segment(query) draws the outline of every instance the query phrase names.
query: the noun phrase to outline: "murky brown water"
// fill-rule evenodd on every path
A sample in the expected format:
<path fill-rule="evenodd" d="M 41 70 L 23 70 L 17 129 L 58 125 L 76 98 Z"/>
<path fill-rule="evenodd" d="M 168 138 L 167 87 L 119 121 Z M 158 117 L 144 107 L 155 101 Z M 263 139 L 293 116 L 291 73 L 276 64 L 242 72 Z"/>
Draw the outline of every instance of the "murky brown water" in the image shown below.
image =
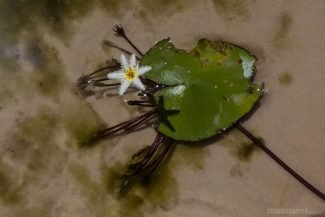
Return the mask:
<path fill-rule="evenodd" d="M 108 39 L 126 48 L 131 49 L 121 38 L 115 37 L 111 29 L 116 24 L 123 24 L 130 37 L 141 50 L 146 51 L 162 38 L 170 37 L 177 47 L 191 49 L 200 38 L 228 41 L 249 50 L 258 57 L 256 81 L 266 83 L 266 92 L 260 107 L 244 125 L 258 136 L 262 137 L 268 146 L 302 175 L 321 190 L 325 191 L 324 173 L 325 169 L 324 123 L 325 107 L 325 51 L 325 1 L 320 0 L 308 1 L 215 0 L 139 1 L 93 0 L 58 1 L 43 0 L 7 1 L 1 0 L 0 5 L 0 119 L 1 125 L 0 154 L 0 216 L 25 217 L 38 217 L 93 216 L 97 217 L 158 216 L 206 217 L 223 216 L 269 216 L 266 209 L 297 208 L 313 211 L 325 210 L 324 203 L 295 180 L 261 151 L 256 151 L 245 137 L 235 130 L 221 139 L 204 144 L 200 143 L 192 146 L 179 144 L 168 161 L 146 186 L 137 185 L 123 198 L 117 199 L 113 196 L 114 182 L 133 153 L 152 142 L 155 132 L 151 127 L 130 134 L 104 140 L 91 147 L 82 148 L 77 144 L 82 144 L 102 126 L 110 126 L 137 115 L 137 109 L 128 107 L 121 97 L 114 94 L 114 90 L 84 98 L 79 96 L 75 85 L 78 78 L 104 65 L 106 60 L 119 57 L 120 51 L 104 46 L 103 40 Z M 314 216 L 311 212 L 302 216 Z M 126 95 L 127 100 L 133 95 Z"/>

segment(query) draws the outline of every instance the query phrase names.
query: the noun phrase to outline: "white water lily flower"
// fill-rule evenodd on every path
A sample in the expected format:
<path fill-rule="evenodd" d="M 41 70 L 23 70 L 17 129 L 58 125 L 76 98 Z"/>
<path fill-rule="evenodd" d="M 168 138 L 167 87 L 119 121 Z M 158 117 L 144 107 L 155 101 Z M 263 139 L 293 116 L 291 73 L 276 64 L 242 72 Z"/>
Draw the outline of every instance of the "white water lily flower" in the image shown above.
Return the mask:
<path fill-rule="evenodd" d="M 152 69 L 150 66 L 141 66 L 140 68 L 138 64 L 136 64 L 136 59 L 135 54 L 130 55 L 130 60 L 128 64 L 126 57 L 122 54 L 121 55 L 120 59 L 121 69 L 107 74 L 108 79 L 117 80 L 121 82 L 121 85 L 119 89 L 119 95 L 123 95 L 124 93 L 131 84 L 141 90 L 144 90 L 145 88 L 140 79 L 139 76 L 144 74 Z"/>

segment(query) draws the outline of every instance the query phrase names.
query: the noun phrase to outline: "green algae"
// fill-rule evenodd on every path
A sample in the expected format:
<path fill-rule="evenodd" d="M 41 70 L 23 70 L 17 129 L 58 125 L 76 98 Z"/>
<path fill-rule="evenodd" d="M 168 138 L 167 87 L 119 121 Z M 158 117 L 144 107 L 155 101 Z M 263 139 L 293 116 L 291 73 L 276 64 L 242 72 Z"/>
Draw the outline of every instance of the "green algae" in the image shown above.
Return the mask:
<path fill-rule="evenodd" d="M 208 149 L 201 146 L 190 145 L 186 144 L 178 144 L 178 145 L 171 159 L 166 162 L 166 161 L 154 172 L 150 178 L 146 179 L 134 179 L 127 189 L 120 194 L 119 181 L 121 176 L 125 170 L 121 163 L 111 167 L 105 167 L 103 170 L 103 183 L 106 187 L 107 192 L 117 198 L 119 203 L 119 208 L 118 210 L 119 216 L 142 216 L 144 211 L 143 209 L 148 205 L 154 208 L 154 210 L 158 208 L 168 209 L 178 203 L 178 189 L 179 187 L 171 169 L 181 165 L 189 166 L 195 170 L 199 170 L 204 168 L 204 162 L 205 158 L 209 153 Z"/>
<path fill-rule="evenodd" d="M 39 22 L 48 28 L 51 32 L 56 34 L 61 37 L 66 37 L 68 32 L 71 30 L 70 22 L 82 17 L 86 15 L 94 6 L 94 2 L 85 0 L 66 1 L 56 0 L 27 0 L 23 1 L 10 1 L 0 4 L 0 11 L 3 17 L 11 17 L 14 19 L 5 19 L 6 22 L 1 22 L 0 29 L 6 32 L 5 39 L 12 40 L 18 38 L 23 30 L 35 30 L 35 23 Z"/>
<path fill-rule="evenodd" d="M 93 203 L 101 203 L 104 199 L 106 197 L 105 192 L 103 188 L 99 183 L 92 179 L 92 177 L 89 170 L 85 167 L 79 164 L 76 164 L 76 163 L 69 166 L 69 171 L 73 176 L 76 182 L 82 186 L 83 192 L 84 195 L 94 200 Z"/>
<path fill-rule="evenodd" d="M 3 71 L 14 72 L 20 69 L 20 64 L 18 64 L 18 59 L 19 61 L 20 56 L 19 52 L 15 46 L 10 44 L 6 44 L 5 42 L 0 39 L 0 66 L 2 70 Z"/>
<path fill-rule="evenodd" d="M 279 23 L 277 27 L 276 26 L 277 30 L 275 30 L 275 35 L 273 39 L 273 43 L 276 48 L 281 48 L 286 47 L 289 43 L 290 45 L 290 40 L 288 39 L 291 27 L 292 27 L 293 21 L 290 15 L 286 13 L 282 13 L 279 18 Z"/>
<path fill-rule="evenodd" d="M 15 205 L 19 204 L 22 200 L 22 195 L 21 188 L 16 184 L 12 178 L 10 178 L 8 174 L 1 170 L 0 171 L 0 201 L 5 205 Z"/>
<path fill-rule="evenodd" d="M 144 217 L 144 215 L 141 209 L 144 204 L 144 200 L 140 196 L 132 194 L 131 194 L 124 198 L 120 201 L 120 207 L 118 213 L 120 217 Z"/>
<path fill-rule="evenodd" d="M 12 92 L 5 88 L 0 88 L 0 102 L 2 106 L 3 107 L 5 107 L 13 98 L 13 96 Z M 1 82 L 0 80 L 0 86 L 5 87 L 3 86 L 8 86 L 6 85 L 2 85 L 3 81 Z"/>
<path fill-rule="evenodd" d="M 282 72 L 278 78 L 279 83 L 282 85 L 288 86 L 289 85 L 293 82 L 293 78 L 290 73 L 286 72 L 283 72 L 283 74 Z"/>
<path fill-rule="evenodd" d="M 106 12 L 108 14 L 114 17 L 119 18 L 123 17 L 126 13 L 124 12 L 127 11 L 129 9 L 134 7 L 131 3 L 133 2 L 129 0 L 122 0 L 124 1 L 118 0 L 99 0 L 98 4 L 100 8 Z"/>
<path fill-rule="evenodd" d="M 243 176 L 243 172 L 240 164 L 238 163 L 236 163 L 230 170 L 230 172 L 229 172 L 232 177 L 239 177 Z"/>
<path fill-rule="evenodd" d="M 19 84 L 21 89 L 34 97 L 36 95 L 41 95 L 49 97 L 59 103 L 59 97 L 63 91 L 64 93 L 68 87 L 74 85 L 67 81 L 64 70 L 62 68 L 62 64 L 58 56 L 58 53 L 56 49 L 45 44 L 40 37 L 32 37 L 27 40 L 27 51 L 26 58 L 32 65 L 34 69 L 27 80 Z M 72 99 L 67 103 L 65 103 L 64 112 L 61 112 L 61 123 L 70 135 L 74 137 L 79 142 L 86 142 L 87 137 L 96 132 L 99 119 L 91 108 L 72 92 L 72 94 L 68 94 Z M 41 124 L 41 126 L 32 128 L 31 126 L 30 130 L 35 129 L 36 131 L 46 123 L 35 123 L 35 125 Z M 55 125 L 48 123 L 48 128 Z M 24 82 L 29 84 L 24 84 Z"/>
<path fill-rule="evenodd" d="M 155 31 L 154 24 L 155 19 L 173 15 L 174 14 L 178 13 L 184 10 L 195 1 L 191 0 L 188 1 L 184 0 L 158 0 L 154 1 L 146 0 L 140 0 L 141 8 L 137 11 L 135 13 L 135 17 L 139 19 L 145 24 L 147 28 L 150 28 L 150 31 Z"/>
<path fill-rule="evenodd" d="M 187 1 L 189 0 L 158 0 L 154 1 L 148 0 L 140 0 L 140 1 L 142 8 L 146 11 L 143 13 L 141 13 L 141 17 L 145 17 L 146 20 L 147 18 L 146 14 L 149 14 L 150 17 L 155 16 L 162 16 L 171 15 L 175 13 L 179 12 L 185 9 L 188 5 L 192 4 L 193 0 Z"/>
<path fill-rule="evenodd" d="M 116 205 L 111 204 L 113 198 L 109 198 L 109 194 L 107 194 L 106 185 L 99 180 L 94 179 L 94 177 L 89 169 L 85 166 L 81 164 L 77 163 L 71 163 L 68 167 L 69 171 L 80 190 L 81 196 L 85 201 L 85 205 L 87 206 L 88 210 L 91 214 L 91 216 L 98 217 L 117 217 L 115 214 L 117 209 Z"/>
<path fill-rule="evenodd" d="M 39 172 L 43 171 L 50 166 L 49 161 L 57 155 L 60 151 L 54 142 L 58 125 L 59 117 L 52 109 L 47 106 L 42 106 L 38 108 L 37 113 L 29 117 L 17 121 L 16 126 L 17 127 L 9 143 L 12 150 L 12 156 L 13 158 L 23 162 L 28 169 L 32 172 Z"/>
<path fill-rule="evenodd" d="M 254 143 L 248 142 L 244 142 L 239 144 L 235 152 L 236 155 L 238 159 L 242 161 L 246 161 L 246 162 L 250 160 L 255 152 L 259 150 L 259 149 Z M 261 140 L 261 138 L 257 138 L 260 140 Z"/>
<path fill-rule="evenodd" d="M 91 146 L 95 144 L 95 141 L 93 140 L 100 129 L 102 129 L 102 123 L 96 112 L 92 108 L 89 104 L 77 96 L 73 96 L 69 101 L 62 109 L 63 113 L 62 114 L 61 122 L 65 131 L 69 135 L 70 143 L 75 143 L 82 147 L 87 146 Z"/>
<path fill-rule="evenodd" d="M 216 12 L 227 20 L 232 20 L 238 18 L 245 18 L 245 19 L 249 18 L 249 14 L 248 7 L 249 2 L 246 0 L 239 0 L 241 1 L 235 0 L 212 0 L 213 3 L 215 8 Z"/>
<path fill-rule="evenodd" d="M 68 24 L 72 21 L 76 21 L 79 17 L 80 18 L 86 15 L 94 6 L 93 1 L 81 0 L 68 1 L 56 0 L 37 0 L 36 2 L 33 0 L 34 7 L 38 8 L 38 10 L 36 9 L 36 19 L 39 19 L 43 24 L 47 25 L 50 30 L 55 33 L 62 37 L 69 33 L 71 26 Z M 26 5 L 31 5 L 31 2 L 25 4 L 26 8 L 29 6 Z"/>
<path fill-rule="evenodd" d="M 115 196 L 117 195 L 117 191 L 116 186 L 118 180 L 121 176 L 124 170 L 123 166 L 121 164 L 117 164 L 112 167 L 103 167 L 102 170 L 102 180 L 103 184 L 105 187 L 106 191 Z"/>
<path fill-rule="evenodd" d="M 144 201 L 148 200 L 152 203 L 156 205 L 157 207 L 167 205 L 170 199 L 173 200 L 177 199 L 178 195 L 178 185 L 170 170 L 166 165 L 162 165 L 158 170 L 154 172 L 150 178 L 145 180 L 135 180 L 135 183 L 133 185 L 125 194 L 121 195 L 121 198 L 128 197 L 133 194 L 137 194 L 142 197 Z M 107 191 L 113 195 L 117 196 L 119 189 L 117 189 L 117 183 L 122 174 L 124 170 L 119 165 L 108 169 L 107 168 L 104 174 L 104 182 L 106 186 Z"/>
<path fill-rule="evenodd" d="M 157 170 L 153 173 L 151 177 L 145 180 L 133 180 L 133 184 L 126 192 L 119 196 L 118 182 L 124 170 L 120 163 L 114 166 L 103 170 L 103 182 L 106 187 L 107 192 L 115 196 L 119 202 L 119 206 L 118 210 L 119 216 L 136 216 L 143 217 L 143 206 L 148 205 L 155 209 L 159 208 L 163 208 L 167 209 L 177 203 L 178 197 L 178 184 L 167 165 L 163 165 Z"/>
<path fill-rule="evenodd" d="M 158 207 L 168 207 L 173 205 L 178 199 L 178 184 L 176 180 L 173 176 L 171 171 L 168 167 L 168 165 L 162 165 L 158 170 L 154 172 L 150 178 L 145 184 L 141 186 L 143 188 L 144 192 L 144 196 L 145 198 L 149 198 L 150 202 L 155 204 Z"/>
<path fill-rule="evenodd" d="M 254 154 L 260 150 L 257 145 L 256 145 L 250 141 L 243 135 L 240 132 L 236 131 L 232 131 L 232 133 L 223 138 L 218 144 L 228 148 L 231 155 L 235 157 L 239 160 L 245 162 L 249 162 L 252 158 Z M 263 138 L 259 137 L 256 137 L 263 142 Z"/>
<path fill-rule="evenodd" d="M 133 188 L 124 195 L 118 198 L 118 203 L 117 212 L 119 217 L 131 217 L 136 216 L 141 217 L 145 216 L 143 214 L 142 208 L 144 205 L 147 198 L 145 198 L 140 194 L 136 191 L 140 189 L 139 188 L 138 186 L 132 186 L 135 188 Z M 123 168 L 118 164 L 111 168 L 106 168 L 104 174 L 103 179 L 103 183 L 106 187 L 107 192 L 114 196 L 116 199 L 117 195 L 117 183 L 121 175 L 121 171 L 123 171 Z"/>
<path fill-rule="evenodd" d="M 20 37 L 20 33 L 24 26 L 33 26 L 28 23 L 29 20 L 22 16 L 23 14 L 20 9 L 19 5 L 20 1 L 7 1 L 9 2 L 2 1 L 0 4 L 0 15 L 1 13 L 0 32 L 2 33 L 1 42 L 6 42 L 11 44 L 15 42 Z M 6 19 L 4 18 L 9 18 L 7 17 L 11 17 L 11 19 Z"/>
<path fill-rule="evenodd" d="M 46 161 L 42 155 L 42 151 L 38 150 L 34 150 L 30 156 L 30 160 L 29 161 L 26 165 L 29 171 L 32 172 L 43 172 L 46 167 Z"/>
<path fill-rule="evenodd" d="M 51 34 L 63 39 L 66 43 L 69 35 L 71 35 L 71 23 L 82 17 L 88 13 L 94 5 L 95 1 L 79 0 L 74 1 L 46 0 L 27 0 L 23 1 L 9 1 L 0 3 L 0 29 L 1 34 L 0 45 L 0 65 L 2 72 L 2 78 L 0 82 L 0 100 L 2 104 L 7 104 L 13 101 L 16 95 L 22 95 L 34 96 L 34 90 L 42 92 L 45 95 L 58 98 L 57 96 L 65 78 L 60 68 L 61 63 L 58 60 L 56 50 L 46 46 L 42 38 L 41 29 L 45 29 L 49 30 Z M 21 63 L 24 58 L 22 49 L 18 45 L 20 42 L 27 43 L 27 59 L 35 66 L 35 72 L 30 75 L 27 79 L 26 74 L 21 72 Z"/>
<path fill-rule="evenodd" d="M 33 37 L 27 41 L 27 52 L 26 57 L 32 65 L 35 68 L 28 79 L 28 82 L 33 83 L 36 93 L 37 92 L 57 100 L 61 92 L 67 84 L 66 77 L 62 68 L 62 63 L 58 56 L 58 51 L 53 47 L 51 47 L 44 43 L 41 38 Z"/>
<path fill-rule="evenodd" d="M 41 144 L 45 144 L 52 140 L 54 136 L 55 129 L 58 123 L 58 118 L 54 111 L 48 107 L 46 106 L 42 106 L 38 109 L 37 114 L 33 115 L 35 116 L 28 117 L 18 121 L 17 124 L 18 133 L 22 139 L 26 140 L 33 143 Z"/>
<path fill-rule="evenodd" d="M 20 37 L 22 32 L 26 30 L 35 33 L 35 30 L 40 27 L 36 24 L 41 24 L 42 27 L 46 27 L 49 31 L 65 41 L 66 42 L 73 33 L 73 23 L 80 20 L 88 14 L 92 12 L 95 7 L 99 8 L 105 11 L 110 15 L 116 17 L 121 17 L 125 15 L 125 10 L 133 7 L 131 0 L 97 0 L 93 1 L 83 0 L 25 0 L 23 1 L 9 1 L 0 3 L 0 15 L 2 18 L 3 22 L 0 22 L 0 32 L 4 33 L 2 39 L 7 42 L 14 42 Z M 11 17 L 11 19 L 6 19 L 7 17 Z"/>
<path fill-rule="evenodd" d="M 90 170 L 86 167 L 80 164 L 76 163 L 72 163 L 72 164 L 68 166 L 68 169 L 78 186 L 80 186 L 81 194 L 86 201 L 87 206 L 90 213 L 91 211 L 92 216 L 99 217 L 110 217 L 112 212 L 111 208 L 106 202 L 107 193 L 104 186 L 99 182 L 93 179 Z"/>
<path fill-rule="evenodd" d="M 45 210 L 46 209 L 35 207 L 32 207 L 28 208 L 23 208 L 15 212 L 15 214 L 11 217 L 50 217 L 49 211 Z"/>
<path fill-rule="evenodd" d="M 197 144 L 177 144 L 175 151 L 173 154 L 173 158 L 172 160 L 175 165 L 182 165 L 189 166 L 195 170 L 200 170 L 204 168 L 205 157 L 209 155 L 209 151 L 207 148 Z"/>
<path fill-rule="evenodd" d="M 0 102 L 2 106 L 5 106 L 13 102 L 16 102 L 17 94 L 15 93 L 22 92 L 19 90 L 23 89 L 24 84 L 24 80 L 22 74 L 15 71 L 12 71 L 18 69 L 16 60 L 15 62 L 7 58 L 2 59 L 1 54 L 1 46 L 0 48 L 0 68 L 1 72 L 0 89 Z M 11 65 L 15 65 L 12 68 Z"/>
<path fill-rule="evenodd" d="M 151 18 L 149 14 L 144 10 L 140 10 L 136 12 L 135 15 L 136 18 L 141 20 L 145 25 L 146 27 L 150 27 L 152 30 L 152 19 L 149 18 Z"/>
<path fill-rule="evenodd" d="M 131 195 L 136 195 L 142 198 L 145 203 L 149 203 L 156 207 L 167 207 L 178 199 L 178 184 L 176 180 L 173 176 L 171 168 L 174 168 L 175 163 L 171 161 L 170 156 L 168 156 L 154 172 L 148 177 L 138 177 L 130 180 L 131 183 L 124 188 L 126 189 L 121 189 L 120 183 L 122 174 L 123 176 L 126 169 L 127 168 L 120 163 L 115 164 L 113 167 L 104 167 L 103 174 L 103 181 L 106 185 L 106 188 L 109 193 L 120 199 L 127 198 Z M 134 148 L 128 148 L 127 153 L 132 153 L 132 157 L 134 153 Z M 184 150 L 180 150 L 181 154 L 186 154 L 192 151 Z M 196 163 L 201 165 L 201 160 L 198 160 Z M 193 156 L 197 156 L 196 152 Z M 134 158 L 130 161 L 133 162 Z"/>
<path fill-rule="evenodd" d="M 62 66 L 62 63 L 58 56 L 58 53 L 56 49 L 47 45 L 41 37 L 32 36 L 30 37 L 26 37 L 23 43 L 25 44 L 23 58 L 25 62 L 29 64 L 32 69 L 31 71 L 24 71 L 22 70 L 14 71 L 4 68 L 5 66 L 1 65 L 3 71 L 3 75 L 1 80 L 0 97 L 1 103 L 6 104 L 20 100 L 28 100 L 35 99 L 35 96 L 50 98 L 57 101 L 61 93 L 68 84 L 66 76 Z M 8 61 L 19 65 L 19 61 L 15 60 L 10 60 Z"/>
<path fill-rule="evenodd" d="M 24 1 L 9 1 L 0 3 L 0 18 L 1 16 L 0 27 L 1 36 L 0 43 L 0 65 L 4 72 L 2 78 L 1 87 L 0 94 L 3 98 L 8 95 L 13 95 L 11 86 L 15 80 L 16 86 L 12 89 L 21 89 L 25 86 L 30 87 L 21 83 L 21 79 L 17 79 L 18 73 L 14 73 L 20 70 L 20 60 L 22 56 L 22 51 L 18 46 L 18 42 L 27 37 L 30 50 L 26 52 L 30 54 L 32 52 L 34 56 L 30 57 L 39 64 L 38 71 L 28 80 L 27 85 L 31 81 L 35 84 L 38 89 L 44 93 L 49 95 L 56 94 L 58 86 L 62 86 L 62 74 L 58 72 L 56 55 L 52 48 L 45 48 L 40 31 L 41 26 L 39 23 L 48 27 L 50 31 L 61 38 L 66 32 L 70 31 L 71 27 L 70 23 L 76 19 L 83 16 L 91 9 L 95 2 L 84 0 L 69 1 L 51 0 L 26 0 Z"/>

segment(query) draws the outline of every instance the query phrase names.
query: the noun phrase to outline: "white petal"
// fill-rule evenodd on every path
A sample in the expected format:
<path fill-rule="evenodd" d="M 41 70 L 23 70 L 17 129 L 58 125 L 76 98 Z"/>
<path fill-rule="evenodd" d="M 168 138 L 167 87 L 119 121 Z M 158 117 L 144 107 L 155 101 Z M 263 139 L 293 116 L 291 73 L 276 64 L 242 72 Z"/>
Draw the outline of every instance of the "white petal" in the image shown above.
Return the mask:
<path fill-rule="evenodd" d="M 119 95 L 123 95 L 127 88 L 129 87 L 130 83 L 129 81 L 123 81 L 119 89 Z"/>
<path fill-rule="evenodd" d="M 147 72 L 151 70 L 152 69 L 151 66 L 143 66 L 141 67 L 140 67 L 138 71 L 139 75 L 142 75 Z"/>
<path fill-rule="evenodd" d="M 122 81 L 120 80 L 124 80 L 124 73 L 120 72 L 115 72 L 111 73 L 108 73 L 107 76 L 108 79 L 118 80 Z"/>
<path fill-rule="evenodd" d="M 121 54 L 120 61 L 120 62 L 122 69 L 127 69 L 129 67 L 127 61 L 127 60 L 124 54 Z"/>
<path fill-rule="evenodd" d="M 131 54 L 130 59 L 130 66 L 133 67 L 136 65 L 136 58 L 135 54 Z"/>
<path fill-rule="evenodd" d="M 151 70 L 153 68 L 150 66 L 143 66 L 139 68 L 138 73 L 140 75 L 142 75 Z"/>
<path fill-rule="evenodd" d="M 142 90 L 146 89 L 145 88 L 140 79 L 139 78 L 135 78 L 133 81 L 134 86 L 135 86 L 140 89 Z"/>
<path fill-rule="evenodd" d="M 117 73 L 123 73 L 125 71 L 122 69 L 118 69 L 120 70 L 116 70 L 112 72 L 110 72 L 106 75 Z"/>

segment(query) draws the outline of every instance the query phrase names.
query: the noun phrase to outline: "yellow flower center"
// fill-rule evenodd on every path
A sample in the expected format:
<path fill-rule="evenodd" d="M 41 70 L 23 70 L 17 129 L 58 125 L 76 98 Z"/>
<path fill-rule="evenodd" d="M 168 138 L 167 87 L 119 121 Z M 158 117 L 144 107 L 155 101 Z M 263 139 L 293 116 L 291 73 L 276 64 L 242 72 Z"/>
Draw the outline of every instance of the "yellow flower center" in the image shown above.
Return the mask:
<path fill-rule="evenodd" d="M 137 74 L 137 73 L 134 68 L 129 67 L 125 72 L 125 76 L 126 80 L 134 80 L 136 78 Z"/>

